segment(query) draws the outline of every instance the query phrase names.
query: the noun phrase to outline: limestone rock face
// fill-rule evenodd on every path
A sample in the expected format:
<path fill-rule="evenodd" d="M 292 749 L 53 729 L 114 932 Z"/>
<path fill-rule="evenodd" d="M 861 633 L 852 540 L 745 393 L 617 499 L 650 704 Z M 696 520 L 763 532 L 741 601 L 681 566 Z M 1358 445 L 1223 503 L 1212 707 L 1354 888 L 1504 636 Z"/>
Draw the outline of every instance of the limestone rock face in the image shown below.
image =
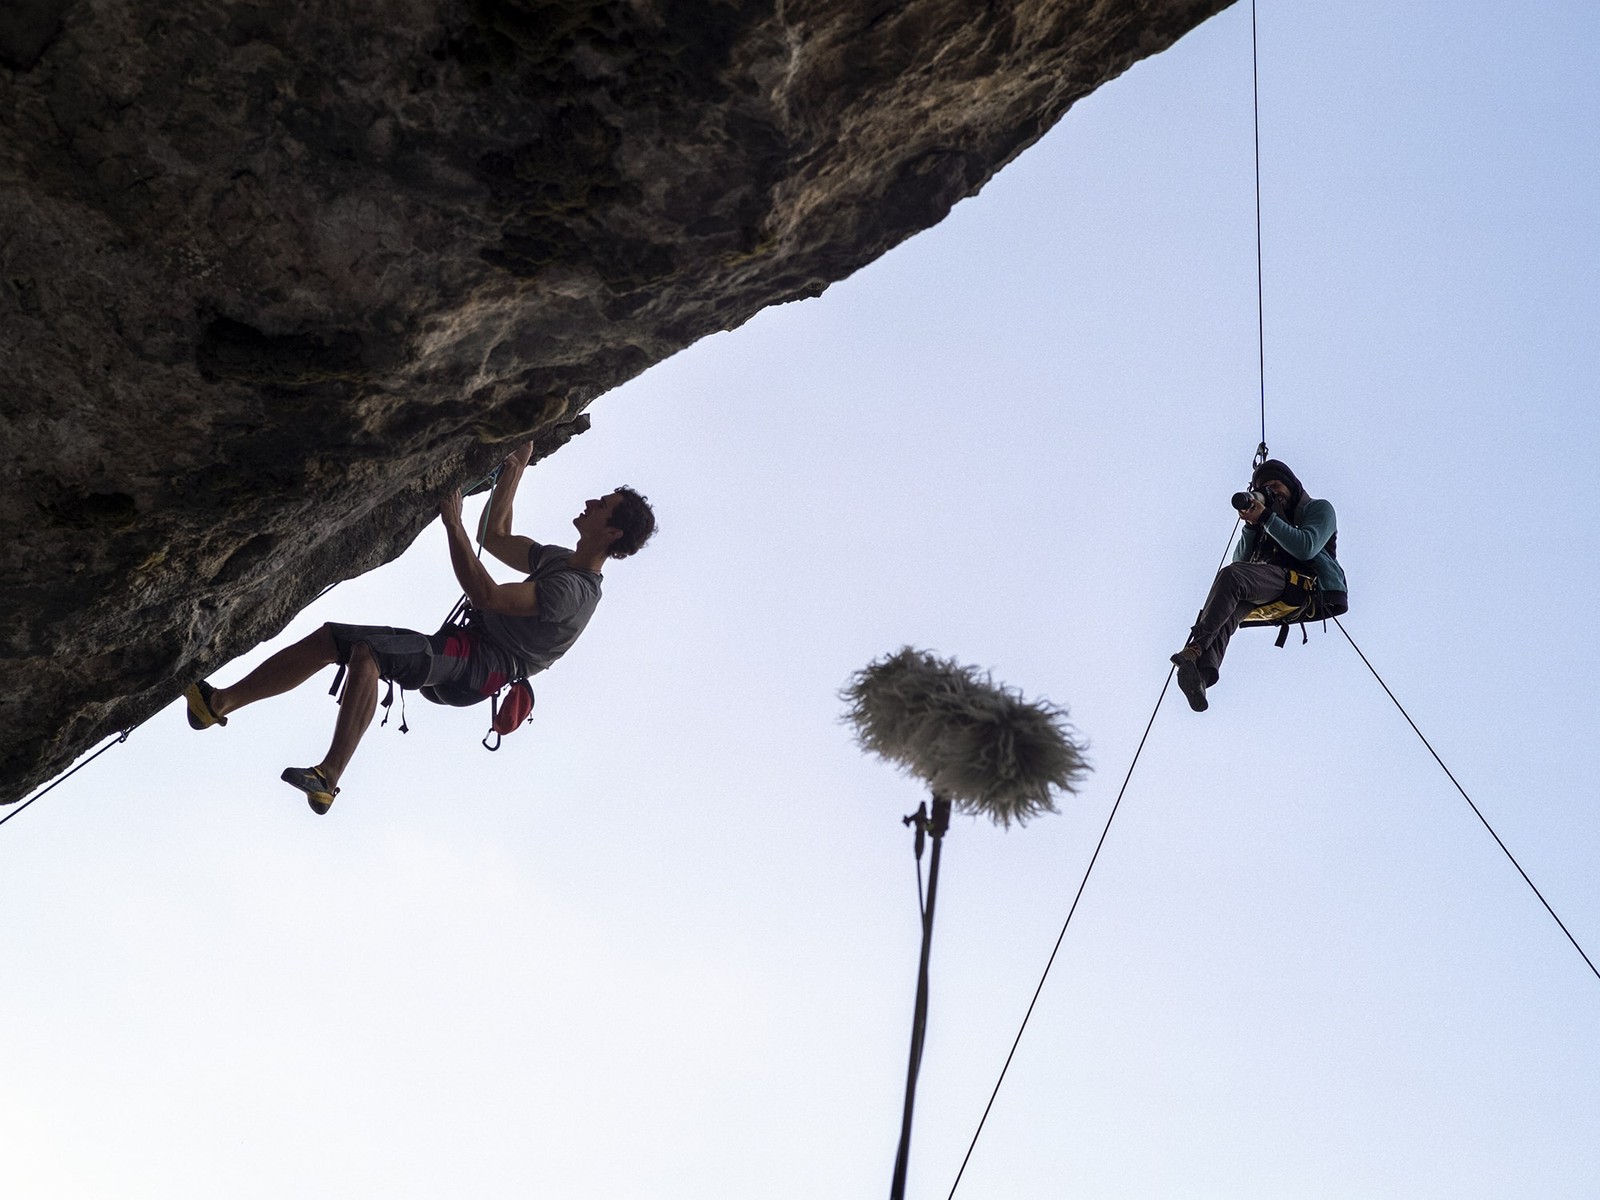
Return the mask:
<path fill-rule="evenodd" d="M 538 433 L 547 453 L 578 429 L 590 400 L 704 335 L 738 325 L 766 305 L 816 294 L 946 213 L 1052 125 L 1073 102 L 1224 7 L 1225 0 L 10 0 L 0 10 L 0 564 L 0 802 L 18 799 L 103 736 L 143 720 L 203 674 L 274 634 L 324 586 L 392 559 L 432 520 L 440 494 L 489 468 L 513 441 Z"/>

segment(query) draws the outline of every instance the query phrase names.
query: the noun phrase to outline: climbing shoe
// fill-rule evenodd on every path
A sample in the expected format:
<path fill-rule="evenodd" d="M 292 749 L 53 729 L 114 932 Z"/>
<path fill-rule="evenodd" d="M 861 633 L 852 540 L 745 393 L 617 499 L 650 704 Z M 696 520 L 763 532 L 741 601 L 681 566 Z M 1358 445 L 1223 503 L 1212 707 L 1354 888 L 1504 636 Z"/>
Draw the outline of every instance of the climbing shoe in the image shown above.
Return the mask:
<path fill-rule="evenodd" d="M 1198 664 L 1200 652 L 1199 647 L 1190 645 L 1171 656 L 1170 661 L 1177 666 L 1177 681 L 1191 708 L 1197 712 L 1205 712 L 1208 707 L 1205 683 L 1201 676 Z"/>
<path fill-rule="evenodd" d="M 328 812 L 339 789 L 328 783 L 318 767 L 302 768 L 289 767 L 283 771 L 280 778 L 306 794 L 309 806 L 319 816 Z"/>
<path fill-rule="evenodd" d="M 192 729 L 201 730 L 217 725 L 226 726 L 227 718 L 217 715 L 212 709 L 211 704 L 214 688 L 206 682 L 200 681 L 189 685 L 183 692 L 187 703 L 187 719 Z"/>

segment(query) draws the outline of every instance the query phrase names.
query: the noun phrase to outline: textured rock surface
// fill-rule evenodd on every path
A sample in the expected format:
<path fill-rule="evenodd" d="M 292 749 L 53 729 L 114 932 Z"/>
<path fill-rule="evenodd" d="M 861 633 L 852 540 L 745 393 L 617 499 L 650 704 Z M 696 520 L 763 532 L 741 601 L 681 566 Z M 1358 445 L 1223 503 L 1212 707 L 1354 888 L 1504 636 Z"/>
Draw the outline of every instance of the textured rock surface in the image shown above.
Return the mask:
<path fill-rule="evenodd" d="M 539 430 L 554 449 L 593 398 L 707 333 L 736 326 L 768 304 L 815 294 L 947 213 L 1099 84 L 1167 45 L 1229 0 L 362 0 L 10 0 L 0 12 L 0 504 L 5 546 L 0 582 L 0 800 L 16 800 L 102 736 L 146 718 L 195 678 L 274 634 L 325 585 L 392 559 L 432 517 L 438 495 L 497 460 L 507 442 Z"/>

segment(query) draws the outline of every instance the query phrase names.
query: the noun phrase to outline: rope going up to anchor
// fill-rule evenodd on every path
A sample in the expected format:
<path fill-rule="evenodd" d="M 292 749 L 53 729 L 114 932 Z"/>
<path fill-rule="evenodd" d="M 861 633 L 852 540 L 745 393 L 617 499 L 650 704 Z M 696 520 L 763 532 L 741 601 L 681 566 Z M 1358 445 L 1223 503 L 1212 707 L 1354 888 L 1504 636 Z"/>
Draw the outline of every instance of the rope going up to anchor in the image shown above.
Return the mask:
<path fill-rule="evenodd" d="M 1252 112 L 1254 139 L 1254 171 L 1258 338 L 1258 371 L 1260 406 L 1260 441 L 1254 466 L 1259 466 L 1269 457 L 1266 433 L 1266 398 L 1264 342 L 1264 299 L 1261 200 L 1261 169 L 1259 115 L 1259 93 L 1257 55 L 1256 0 L 1251 1 L 1251 15 Z"/>
<path fill-rule="evenodd" d="M 1254 171 L 1258 338 L 1258 372 L 1260 396 L 1260 442 L 1253 461 L 1253 468 L 1258 467 L 1269 457 L 1266 435 L 1266 392 L 1265 379 L 1263 250 L 1262 225 L 1257 6 L 1256 0 L 1251 0 L 1252 109 L 1254 140 Z M 1336 625 L 1468 805 L 1596 977 L 1600 980 L 1600 971 L 1463 788 L 1336 616 Z"/>

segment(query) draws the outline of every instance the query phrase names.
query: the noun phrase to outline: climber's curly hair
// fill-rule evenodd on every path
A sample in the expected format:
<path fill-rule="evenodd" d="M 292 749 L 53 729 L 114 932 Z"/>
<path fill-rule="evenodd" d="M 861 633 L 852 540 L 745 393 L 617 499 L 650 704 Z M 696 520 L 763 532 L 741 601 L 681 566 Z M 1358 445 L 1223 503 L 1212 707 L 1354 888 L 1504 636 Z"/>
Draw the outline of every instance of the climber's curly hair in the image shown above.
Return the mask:
<path fill-rule="evenodd" d="M 609 557 L 620 559 L 636 554 L 657 530 L 655 516 L 647 498 L 631 487 L 621 486 L 613 490 L 619 498 L 608 519 L 609 526 L 620 531 L 621 535 L 611 546 L 608 552 Z"/>

